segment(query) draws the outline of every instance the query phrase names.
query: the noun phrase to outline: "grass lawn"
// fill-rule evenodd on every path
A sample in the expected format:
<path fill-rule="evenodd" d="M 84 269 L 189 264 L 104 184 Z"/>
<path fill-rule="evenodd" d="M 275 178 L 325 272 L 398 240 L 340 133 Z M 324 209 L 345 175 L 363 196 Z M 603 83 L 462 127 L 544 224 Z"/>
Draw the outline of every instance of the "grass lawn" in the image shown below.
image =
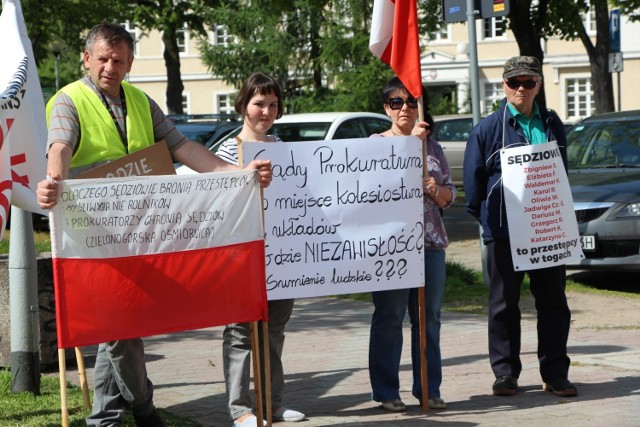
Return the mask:
<path fill-rule="evenodd" d="M 36 253 L 47 252 L 51 252 L 51 244 L 50 235 L 48 231 L 34 231 L 34 237 L 35 247 Z M 0 254 L 9 254 L 9 238 L 12 230 L 6 230 L 5 234 L 0 242 Z"/>
<path fill-rule="evenodd" d="M 28 392 L 12 393 L 11 373 L 3 368 L 0 372 L 0 427 L 28 427 L 61 426 L 61 407 L 59 381 L 58 377 L 41 375 L 40 395 L 36 396 Z M 69 383 L 67 387 L 68 401 L 68 406 L 70 425 L 75 427 L 86 426 L 85 417 L 89 415 L 90 411 L 84 409 L 82 393 L 80 388 Z M 188 419 L 178 417 L 161 409 L 157 409 L 168 427 L 195 427 L 201 425 Z M 128 412 L 124 427 L 136 427 L 132 416 Z"/>

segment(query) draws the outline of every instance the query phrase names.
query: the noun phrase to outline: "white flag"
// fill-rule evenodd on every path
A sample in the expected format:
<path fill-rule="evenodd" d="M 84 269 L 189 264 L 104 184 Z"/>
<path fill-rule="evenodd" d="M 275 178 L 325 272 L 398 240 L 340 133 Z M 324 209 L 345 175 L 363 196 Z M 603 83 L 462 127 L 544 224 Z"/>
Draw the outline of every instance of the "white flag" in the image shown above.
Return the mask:
<path fill-rule="evenodd" d="M 47 133 L 44 101 L 35 63 L 31 43 L 28 36 L 19 0 L 5 0 L 0 17 L 0 57 L 2 61 L 0 65 L 0 239 L 4 233 L 6 222 L 11 204 L 26 210 L 46 214 L 37 204 L 35 194 L 37 183 L 46 175 L 46 163 L 45 152 Z"/>

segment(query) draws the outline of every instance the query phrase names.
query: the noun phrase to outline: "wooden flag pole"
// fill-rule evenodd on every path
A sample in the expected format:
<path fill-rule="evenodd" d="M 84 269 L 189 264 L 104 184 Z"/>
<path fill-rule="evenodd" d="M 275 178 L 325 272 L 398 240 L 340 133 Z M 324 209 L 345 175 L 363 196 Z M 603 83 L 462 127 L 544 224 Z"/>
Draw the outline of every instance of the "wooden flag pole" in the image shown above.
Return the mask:
<path fill-rule="evenodd" d="M 429 409 L 428 386 L 428 379 L 426 353 L 427 347 L 426 320 L 425 295 L 425 284 L 418 289 L 419 332 L 420 338 L 420 379 L 422 392 L 421 395 L 421 406 L 424 413 L 427 413 Z M 422 142 L 423 154 L 423 176 L 428 177 L 426 137 Z M 421 95 L 418 101 L 419 122 L 424 122 L 424 111 L 423 98 Z"/>
<path fill-rule="evenodd" d="M 67 395 L 66 374 L 65 348 L 58 348 L 59 366 L 60 395 L 61 403 L 61 423 L 62 427 L 69 427 L 68 400 Z"/>
<path fill-rule="evenodd" d="M 252 348 L 252 355 L 254 379 L 254 387 L 256 407 L 256 411 L 257 425 L 259 426 L 263 425 L 264 413 L 262 399 L 262 380 L 260 358 L 259 333 L 259 321 L 254 321 L 250 323 L 250 329 Z"/>
<path fill-rule="evenodd" d="M 270 363 L 270 347 L 268 326 L 268 322 L 263 321 L 263 342 L 264 364 L 265 386 L 265 401 L 266 407 L 267 427 L 272 427 L 272 413 L 271 390 Z"/>
<path fill-rule="evenodd" d="M 78 347 L 75 347 L 76 360 L 78 369 L 79 380 L 84 402 L 84 409 L 91 409 L 91 400 L 89 392 L 87 379 L 86 376 L 86 372 L 82 350 Z"/>
<path fill-rule="evenodd" d="M 263 367 L 260 362 L 259 329 L 259 322 L 251 322 L 251 330 L 252 354 L 254 370 L 254 383 L 256 407 L 256 418 L 258 426 L 263 426 L 264 412 L 262 397 L 262 374 L 261 365 L 264 369 L 265 387 L 265 397 L 267 420 L 267 427 L 271 427 L 272 423 L 271 406 L 271 389 L 270 366 L 269 350 L 268 321 L 263 321 L 263 340 L 264 362 Z M 242 154 L 242 139 L 236 136 L 235 138 L 237 145 L 238 165 L 244 168 Z M 262 212 L 262 220 L 264 226 L 264 208 L 263 204 L 264 200 L 263 191 L 261 188 L 260 193 Z"/>

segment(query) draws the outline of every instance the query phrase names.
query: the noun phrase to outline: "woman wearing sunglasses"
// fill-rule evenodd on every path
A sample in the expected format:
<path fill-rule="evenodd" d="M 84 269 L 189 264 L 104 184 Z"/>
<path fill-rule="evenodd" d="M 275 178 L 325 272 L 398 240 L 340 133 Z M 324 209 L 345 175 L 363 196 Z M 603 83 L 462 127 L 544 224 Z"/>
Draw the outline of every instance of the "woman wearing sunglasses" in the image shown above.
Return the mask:
<path fill-rule="evenodd" d="M 382 91 L 382 100 L 385 111 L 392 121 L 390 129 L 376 136 L 415 136 L 426 141 L 427 151 L 426 159 L 428 175 L 423 178 L 425 239 L 425 304 L 426 312 L 428 385 L 429 407 L 433 409 L 446 409 L 446 404 L 440 396 L 440 387 L 442 376 L 440 346 L 440 313 L 444 295 L 445 273 L 445 249 L 449 244 L 440 210 L 451 205 L 456 197 L 456 189 L 452 182 L 449 167 L 442 148 L 435 140 L 429 137 L 428 122 L 418 122 L 418 101 L 412 97 L 400 80 L 396 76 L 386 84 Z M 408 306 L 411 323 L 411 339 L 413 374 L 412 394 L 420 400 L 422 393 L 420 378 L 420 353 L 418 307 L 418 288 L 371 292 L 374 305 L 370 334 L 369 367 L 373 401 L 381 402 L 383 408 L 390 411 L 404 411 L 406 407 L 399 395 L 399 369 L 403 340 L 403 321 Z M 424 99 L 428 92 L 423 88 Z"/>

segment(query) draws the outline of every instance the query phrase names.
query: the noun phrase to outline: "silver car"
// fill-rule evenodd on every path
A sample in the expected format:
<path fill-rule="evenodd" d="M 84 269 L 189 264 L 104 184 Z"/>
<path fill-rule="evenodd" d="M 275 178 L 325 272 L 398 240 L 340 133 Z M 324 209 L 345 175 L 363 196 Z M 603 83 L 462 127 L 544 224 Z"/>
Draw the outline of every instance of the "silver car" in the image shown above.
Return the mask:
<path fill-rule="evenodd" d="M 574 207 L 581 237 L 582 248 L 586 259 L 566 267 L 577 269 L 630 270 L 640 271 L 640 110 L 592 116 L 574 125 L 567 133 L 567 148 L 569 164 L 569 176 L 574 202 Z"/>

